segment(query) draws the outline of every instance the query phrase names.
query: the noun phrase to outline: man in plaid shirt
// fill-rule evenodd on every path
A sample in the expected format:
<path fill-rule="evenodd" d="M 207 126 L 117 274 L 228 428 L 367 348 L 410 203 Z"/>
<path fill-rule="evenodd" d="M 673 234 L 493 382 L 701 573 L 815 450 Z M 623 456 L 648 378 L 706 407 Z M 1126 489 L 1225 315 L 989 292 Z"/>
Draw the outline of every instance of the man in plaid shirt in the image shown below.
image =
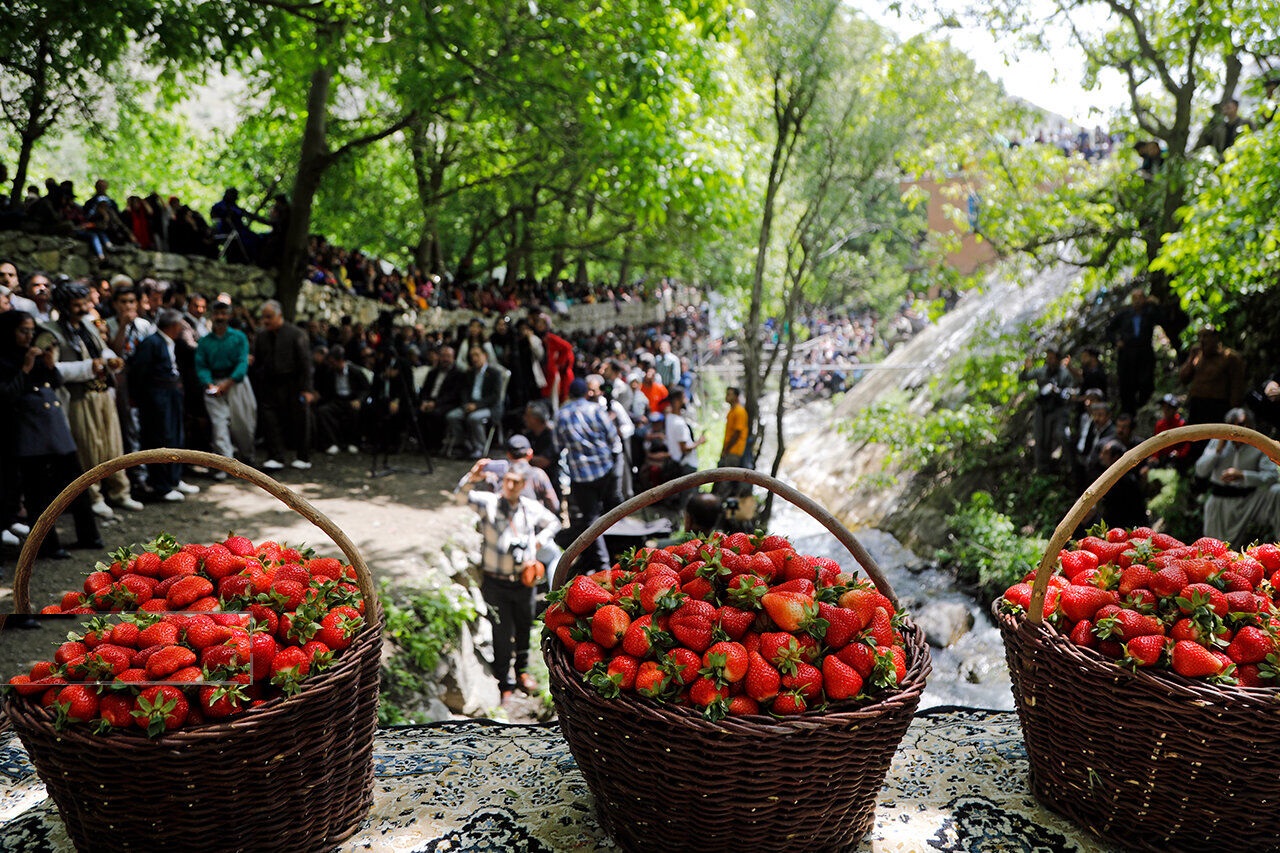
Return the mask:
<path fill-rule="evenodd" d="M 614 445 L 619 441 L 616 428 L 605 409 L 586 398 L 588 389 L 585 380 L 574 379 L 569 388 L 569 401 L 557 412 L 554 429 L 557 445 L 566 450 L 571 484 L 569 499 L 570 517 L 570 533 L 575 539 L 601 515 L 620 503 L 618 479 L 615 470 Z M 609 566 L 610 560 L 602 535 L 573 567 L 576 572 L 585 573 Z"/>
<path fill-rule="evenodd" d="M 494 636 L 494 671 L 504 703 L 517 686 L 531 696 L 539 686 L 527 671 L 530 635 L 534 616 L 534 590 L 521 581 L 521 569 L 535 561 L 538 551 L 550 543 L 560 528 L 560 521 L 536 500 L 522 496 L 529 468 L 526 462 L 515 462 L 503 474 L 499 493 L 475 490 L 459 493 L 478 511 L 483 543 L 481 555 L 482 593 L 487 605 Z M 471 472 L 466 484 L 477 485 L 484 479 L 477 465 Z M 516 682 L 511 680 L 513 657 Z"/>

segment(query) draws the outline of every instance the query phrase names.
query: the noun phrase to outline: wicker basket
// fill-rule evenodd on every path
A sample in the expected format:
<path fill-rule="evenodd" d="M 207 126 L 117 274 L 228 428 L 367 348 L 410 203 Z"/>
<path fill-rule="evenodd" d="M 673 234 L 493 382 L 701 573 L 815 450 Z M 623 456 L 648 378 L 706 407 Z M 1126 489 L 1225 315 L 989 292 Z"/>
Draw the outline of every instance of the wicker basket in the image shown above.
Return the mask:
<path fill-rule="evenodd" d="M 370 573 L 353 542 L 315 507 L 283 485 L 253 469 L 215 454 L 169 449 L 127 454 L 90 470 L 67 487 L 36 522 L 20 556 L 14 584 L 17 611 L 30 612 L 28 585 L 36 551 L 56 519 L 85 488 L 119 470 L 146 463 L 179 462 L 219 469 L 258 485 L 324 531 L 352 563 L 366 604 L 366 626 L 331 668 L 307 680 L 298 695 L 278 698 L 233 720 L 170 733 L 155 739 L 131 731 L 97 735 L 82 727 L 56 731 L 49 713 L 11 691 L 4 700 L 5 711 L 53 799 L 78 851 L 191 849 L 212 850 L 312 851 L 329 849 L 355 832 L 372 806 L 373 754 L 383 621 Z"/>
<path fill-rule="evenodd" d="M 654 702 L 629 693 L 607 701 L 582 682 L 561 644 L 553 638 L 543 639 L 551 687 L 562 731 L 593 795 L 601 823 L 623 848 L 634 851 L 683 850 L 716 851 L 809 851 L 853 849 L 873 824 L 876 801 L 893 756 L 919 702 L 931 664 L 922 630 L 909 621 L 902 625 L 909 673 L 899 689 L 869 705 L 835 704 L 826 711 L 785 719 L 763 716 L 728 717 L 714 724 L 692 709 Z M 596 537 L 626 515 L 683 490 L 719 480 L 743 481 L 767 488 L 815 516 L 849 549 L 883 593 L 893 599 L 893 593 L 878 567 L 848 530 L 810 499 L 770 477 L 745 469 L 724 468 L 690 474 L 642 493 L 601 518 L 569 547 L 559 564 L 553 585 L 566 583 L 572 563 Z"/>
<path fill-rule="evenodd" d="M 1184 678 L 1172 673 L 1129 672 L 1095 651 L 1080 647 L 1042 621 L 1044 596 L 1059 553 L 1085 515 L 1118 479 L 1152 453 L 1182 442 L 1218 438 L 1248 442 L 1280 461 L 1280 445 L 1250 429 L 1218 424 L 1179 428 L 1164 432 L 1129 451 L 1088 488 L 1056 530 L 1037 571 L 1029 613 L 1017 618 L 992 609 L 1005 641 L 1015 700 L 1030 761 L 1032 793 L 1048 808 L 1108 840 L 1134 849 L 1157 851 L 1274 851 L 1280 848 L 1280 828 L 1273 813 L 1280 802 L 1280 690 L 1215 685 Z"/>

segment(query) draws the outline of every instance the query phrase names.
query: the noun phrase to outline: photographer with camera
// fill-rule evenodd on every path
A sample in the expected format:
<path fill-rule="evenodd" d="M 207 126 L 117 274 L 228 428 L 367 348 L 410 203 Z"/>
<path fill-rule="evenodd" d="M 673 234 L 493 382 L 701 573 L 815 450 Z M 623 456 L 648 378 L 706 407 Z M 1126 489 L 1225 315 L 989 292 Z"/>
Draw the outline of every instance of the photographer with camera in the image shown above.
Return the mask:
<path fill-rule="evenodd" d="M 1072 388 L 1073 378 L 1068 368 L 1070 358 L 1062 358 L 1058 349 L 1046 348 L 1042 367 L 1033 367 L 1032 357 L 1028 356 L 1019 377 L 1020 381 L 1034 381 L 1037 385 L 1033 425 L 1034 453 L 1035 468 L 1038 473 L 1050 473 L 1053 463 L 1053 453 L 1063 447 L 1067 415 L 1066 403 L 1074 394 Z"/>
<path fill-rule="evenodd" d="M 459 492 L 459 496 L 477 510 L 483 541 L 480 569 L 482 574 L 481 592 L 488 606 L 488 616 L 494 631 L 494 672 L 503 702 L 510 698 L 516 686 L 530 696 L 539 689 L 536 680 L 527 672 L 530 634 L 534 619 L 535 588 L 546 576 L 545 566 L 537 560 L 538 552 L 552 542 L 561 525 L 558 519 L 540 503 L 522 495 L 530 467 L 524 462 L 515 462 L 503 473 L 499 493 L 477 490 Z M 478 484 L 485 478 L 478 464 L 472 468 L 470 481 Z M 511 680 L 511 668 L 514 661 L 515 681 Z"/>

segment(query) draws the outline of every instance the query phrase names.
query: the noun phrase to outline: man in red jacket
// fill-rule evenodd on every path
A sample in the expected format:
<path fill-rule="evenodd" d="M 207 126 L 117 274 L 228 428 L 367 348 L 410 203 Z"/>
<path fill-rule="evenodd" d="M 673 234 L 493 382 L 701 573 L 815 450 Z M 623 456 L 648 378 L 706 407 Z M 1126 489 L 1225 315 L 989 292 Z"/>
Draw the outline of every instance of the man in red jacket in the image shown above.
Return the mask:
<path fill-rule="evenodd" d="M 542 389 L 542 397 L 555 399 L 559 403 L 564 403 L 568 398 L 568 389 L 574 378 L 573 368 L 575 359 L 572 345 L 565 339 L 550 331 L 550 317 L 544 313 L 538 313 L 533 318 L 533 325 L 536 336 L 541 340 L 545 354 L 542 366 L 546 384 Z"/>

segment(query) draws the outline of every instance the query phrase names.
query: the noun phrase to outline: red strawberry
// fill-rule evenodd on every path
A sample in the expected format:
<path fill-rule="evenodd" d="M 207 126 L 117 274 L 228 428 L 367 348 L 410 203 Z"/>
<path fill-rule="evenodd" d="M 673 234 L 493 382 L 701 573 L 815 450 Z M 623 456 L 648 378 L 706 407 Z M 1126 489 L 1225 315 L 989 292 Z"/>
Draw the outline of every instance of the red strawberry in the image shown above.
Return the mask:
<path fill-rule="evenodd" d="M 586 577 L 579 575 L 568 586 L 563 601 L 570 611 L 579 616 L 585 616 L 595 612 L 596 608 L 610 602 L 612 596 L 598 584 Z"/>
<path fill-rule="evenodd" d="M 255 681 L 266 679 L 271 673 L 271 665 L 279 649 L 278 643 L 271 634 L 264 632 L 254 632 L 251 636 L 251 667 L 250 674 Z"/>
<path fill-rule="evenodd" d="M 214 587 L 211 581 L 204 577 L 197 576 L 183 576 L 169 588 L 165 595 L 166 601 L 171 610 L 182 610 L 199 599 L 211 595 L 214 591 Z"/>
<path fill-rule="evenodd" d="M 184 551 L 172 555 L 162 561 L 159 577 L 167 578 L 179 575 L 193 575 L 197 573 L 199 561 L 193 553 Z"/>
<path fill-rule="evenodd" d="M 335 651 L 339 651 L 348 647 L 364 625 L 363 619 L 354 608 L 347 606 L 339 606 L 323 616 L 320 622 L 320 628 L 313 637 Z"/>
<path fill-rule="evenodd" d="M 578 672 L 585 673 L 591 669 L 594 665 L 604 659 L 604 651 L 597 643 L 586 641 L 579 643 L 574 650 L 574 667 Z"/>
<path fill-rule="evenodd" d="M 742 694 L 730 697 L 727 707 L 727 715 L 736 716 L 756 715 L 760 714 L 760 709 L 759 704 L 749 696 Z"/>
<path fill-rule="evenodd" d="M 740 640 L 752 626 L 756 619 L 756 613 L 746 610 L 742 610 L 729 605 L 724 605 L 717 610 L 717 622 L 731 640 Z"/>
<path fill-rule="evenodd" d="M 83 591 L 87 594 L 92 594 L 106 588 L 110 587 L 113 583 L 115 579 L 108 571 L 97 571 L 89 574 L 86 578 L 83 584 Z"/>
<path fill-rule="evenodd" d="M 768 552 L 783 549 L 790 549 L 793 547 L 789 540 L 780 535 L 774 534 L 765 535 L 757 547 L 757 550 Z"/>
<path fill-rule="evenodd" d="M 1259 561 L 1268 573 L 1274 572 L 1280 570 L 1280 545 L 1270 543 L 1258 545 L 1248 551 L 1249 555 Z"/>
<path fill-rule="evenodd" d="M 702 660 L 703 668 L 701 673 L 715 680 L 719 685 L 738 682 L 746 677 L 749 661 L 747 650 L 738 642 L 726 641 L 713 644 L 703 655 Z"/>
<path fill-rule="evenodd" d="M 1175 642 L 1172 657 L 1172 668 L 1180 675 L 1191 678 L 1200 678 L 1216 676 L 1224 672 L 1225 667 L 1220 659 L 1203 646 L 1194 642 L 1184 640 Z"/>
<path fill-rule="evenodd" d="M 664 571 L 642 584 L 638 597 L 644 610 L 648 613 L 673 611 L 681 603 L 678 576 Z"/>
<path fill-rule="evenodd" d="M 1277 650 L 1276 640 L 1272 635 L 1261 629 L 1253 626 L 1243 626 L 1237 632 L 1234 638 L 1226 649 L 1226 653 L 1235 664 L 1253 664 L 1260 663 Z"/>
<path fill-rule="evenodd" d="M 159 555 L 153 552 L 144 552 L 135 558 L 129 568 L 131 572 L 145 576 L 159 578 L 161 575 L 162 560 Z"/>
<path fill-rule="evenodd" d="M 295 610 L 302 604 L 306 597 L 308 585 L 286 578 L 284 579 L 273 579 L 270 589 L 270 593 L 280 609 L 288 611 Z"/>
<path fill-rule="evenodd" d="M 691 650 L 701 653 L 711 646 L 714 622 L 717 612 L 715 606 L 706 601 L 689 600 L 670 616 L 670 631 L 677 641 Z"/>
<path fill-rule="evenodd" d="M 772 705 L 772 712 L 778 715 L 797 715 L 805 713 L 807 709 L 807 703 L 803 695 L 798 691 L 786 691 L 778 694 Z"/>
<path fill-rule="evenodd" d="M 1163 622 L 1153 616 L 1146 615 L 1130 609 L 1121 609 L 1115 616 L 1098 618 L 1096 622 L 1096 633 L 1100 639 L 1124 642 L 1140 636 L 1165 633 Z"/>
<path fill-rule="evenodd" d="M 238 682 L 216 686 L 210 685 L 199 688 L 198 694 L 199 698 L 197 706 L 202 717 L 206 719 L 223 719 L 241 713 L 247 706 L 249 700 L 242 684 Z"/>
<path fill-rule="evenodd" d="M 1149 586 L 1152 592 L 1161 597 L 1167 597 L 1177 595 L 1189 582 L 1188 574 L 1181 565 L 1174 564 L 1156 572 L 1151 579 Z"/>
<path fill-rule="evenodd" d="M 138 696 L 132 713 L 136 725 L 153 737 L 181 727 L 187 720 L 189 705 L 182 691 L 174 686 L 163 685 L 145 688 Z"/>
<path fill-rule="evenodd" d="M 690 599 L 709 601 L 713 598 L 714 588 L 710 581 L 706 577 L 695 576 L 681 586 L 680 591 Z"/>
<path fill-rule="evenodd" d="M 782 687 L 791 690 L 798 690 L 809 700 L 816 700 L 821 693 L 823 685 L 823 678 L 822 671 L 811 664 L 805 663 L 798 663 L 794 673 L 788 674 L 784 673 L 781 678 Z"/>
<path fill-rule="evenodd" d="M 255 555 L 256 549 L 253 543 L 248 538 L 241 536 L 229 536 L 227 540 L 222 544 L 234 555 L 242 557 L 251 557 Z"/>
<path fill-rule="evenodd" d="M 814 582 L 800 578 L 777 584 L 771 587 L 770 592 L 790 592 L 799 593 L 806 596 L 813 597 L 816 593 L 816 586 Z"/>
<path fill-rule="evenodd" d="M 637 693 L 648 698 L 654 698 L 664 693 L 670 684 L 669 676 L 656 661 L 644 661 L 639 664 L 634 681 L 634 687 Z"/>
<path fill-rule="evenodd" d="M 768 632 L 760 635 L 760 655 L 769 663 L 781 672 L 788 673 L 794 673 L 797 667 L 802 661 L 801 651 L 796 637 L 787 632 Z"/>
<path fill-rule="evenodd" d="M 307 562 L 305 568 L 312 578 L 335 580 L 342 579 L 344 572 L 344 567 L 338 559 L 330 557 L 312 558 Z"/>
<path fill-rule="evenodd" d="M 1058 607 L 1060 612 L 1073 621 L 1092 620 L 1099 609 L 1105 605 L 1119 603 L 1119 594 L 1113 590 L 1104 590 L 1091 586 L 1081 586 L 1072 584 L 1061 593 Z"/>
<path fill-rule="evenodd" d="M 666 669 L 680 685 L 685 686 L 692 684 L 699 676 L 699 671 L 702 665 L 702 657 L 691 649 L 676 647 L 669 652 L 666 657 Z"/>
<path fill-rule="evenodd" d="M 136 645 L 140 648 L 145 649 L 152 646 L 159 645 L 163 646 L 176 645 L 180 631 L 177 624 L 167 621 L 162 621 L 149 626 L 139 632 Z"/>
<path fill-rule="evenodd" d="M 223 545 L 212 545 L 205 555 L 203 565 L 204 573 L 214 581 L 218 581 L 225 577 L 239 573 L 244 569 L 245 561 L 243 557 L 237 556 Z"/>
<path fill-rule="evenodd" d="M 197 659 L 196 653 L 186 647 L 173 645 L 163 647 L 151 654 L 146 661 L 145 672 L 149 680 L 161 680 L 172 673 L 195 663 Z"/>
<path fill-rule="evenodd" d="M 1214 538 L 1208 537 L 1203 537 L 1190 544 L 1191 546 L 1207 556 L 1214 557 L 1223 557 L 1228 553 L 1229 549 L 1226 543 Z"/>
<path fill-rule="evenodd" d="M 752 652 L 747 655 L 749 660 L 747 673 L 744 683 L 744 688 L 747 695 L 759 702 L 767 702 L 771 700 L 777 695 L 781 682 L 781 675 L 760 653 Z"/>
<path fill-rule="evenodd" d="M 1093 630 L 1095 624 L 1090 620 L 1086 619 L 1078 622 L 1070 629 L 1069 636 L 1072 641 L 1076 644 L 1088 648 L 1096 648 L 1098 640 Z"/>
<path fill-rule="evenodd" d="M 133 727 L 134 723 L 132 712 L 135 705 L 135 700 L 133 696 L 119 693 L 108 693 L 100 699 L 98 712 L 100 717 L 111 726 L 119 728 Z"/>
<path fill-rule="evenodd" d="M 856 611 L 822 602 L 818 604 L 819 617 L 827 623 L 827 627 L 823 640 L 831 650 L 838 650 L 848 644 L 866 625 Z"/>
<path fill-rule="evenodd" d="M 1106 531 L 1105 537 L 1108 542 L 1113 543 L 1128 542 L 1130 538 L 1130 534 L 1125 530 L 1121 528 L 1111 528 Z"/>
<path fill-rule="evenodd" d="M 591 631 L 593 639 L 604 649 L 612 649 L 621 643 L 631 623 L 630 617 L 623 608 L 613 604 L 606 604 L 597 610 L 591 620 Z"/>
<path fill-rule="evenodd" d="M 1151 578 L 1155 575 L 1147 565 L 1137 564 L 1124 569 L 1120 578 L 1118 590 L 1121 596 L 1126 596 L 1137 590 L 1150 589 Z"/>
<path fill-rule="evenodd" d="M 750 555 L 756 550 L 748 534 L 740 532 L 735 532 L 726 537 L 721 545 L 722 549 L 731 550 L 740 554 Z"/>
<path fill-rule="evenodd" d="M 816 622 L 818 609 L 812 596 L 796 592 L 780 592 L 776 586 L 762 598 L 763 607 L 776 625 L 783 630 L 791 632 L 806 630 Z"/>
<path fill-rule="evenodd" d="M 1176 600 L 1178 606 L 1182 613 L 1190 615 L 1199 607 L 1207 607 L 1219 616 L 1225 616 L 1229 611 L 1229 605 L 1226 595 L 1220 590 L 1206 583 L 1194 583 L 1186 586 L 1179 591 Z"/>
<path fill-rule="evenodd" d="M 698 706 L 705 709 L 710 709 L 718 703 L 726 703 L 729 698 L 729 691 L 727 686 L 717 685 L 712 679 L 705 677 L 700 677 L 690 685 L 689 692 L 690 699 Z"/>
<path fill-rule="evenodd" d="M 1030 601 L 1033 590 L 1032 585 L 1028 583 L 1019 583 L 1010 587 L 1003 595 L 1003 600 L 1006 604 L 1011 605 L 1026 611 L 1030 609 Z"/>
<path fill-rule="evenodd" d="M 97 693 L 91 686 L 73 684 L 62 687 L 56 695 L 56 705 L 59 719 L 64 722 L 86 722 L 98 715 L 99 703 L 99 697 Z"/>
<path fill-rule="evenodd" d="M 862 688 L 862 677 L 850 666 L 842 661 L 836 655 L 828 655 L 823 660 L 822 670 L 823 678 L 823 688 L 827 697 L 831 701 L 838 701 L 852 698 L 858 695 Z"/>
<path fill-rule="evenodd" d="M 1148 667 L 1157 665 L 1169 644 L 1169 638 L 1154 634 L 1137 637 L 1128 641 L 1125 645 L 1125 657 L 1139 667 Z"/>
<path fill-rule="evenodd" d="M 1090 551 L 1082 550 L 1062 550 L 1058 556 L 1064 573 L 1068 579 L 1072 580 L 1085 571 L 1096 569 L 1099 564 L 1098 555 Z"/>
<path fill-rule="evenodd" d="M 65 664 L 72 660 L 83 657 L 88 650 L 84 643 L 79 641 L 69 641 L 61 644 L 56 651 L 54 657 L 55 662 L 61 664 Z"/>

